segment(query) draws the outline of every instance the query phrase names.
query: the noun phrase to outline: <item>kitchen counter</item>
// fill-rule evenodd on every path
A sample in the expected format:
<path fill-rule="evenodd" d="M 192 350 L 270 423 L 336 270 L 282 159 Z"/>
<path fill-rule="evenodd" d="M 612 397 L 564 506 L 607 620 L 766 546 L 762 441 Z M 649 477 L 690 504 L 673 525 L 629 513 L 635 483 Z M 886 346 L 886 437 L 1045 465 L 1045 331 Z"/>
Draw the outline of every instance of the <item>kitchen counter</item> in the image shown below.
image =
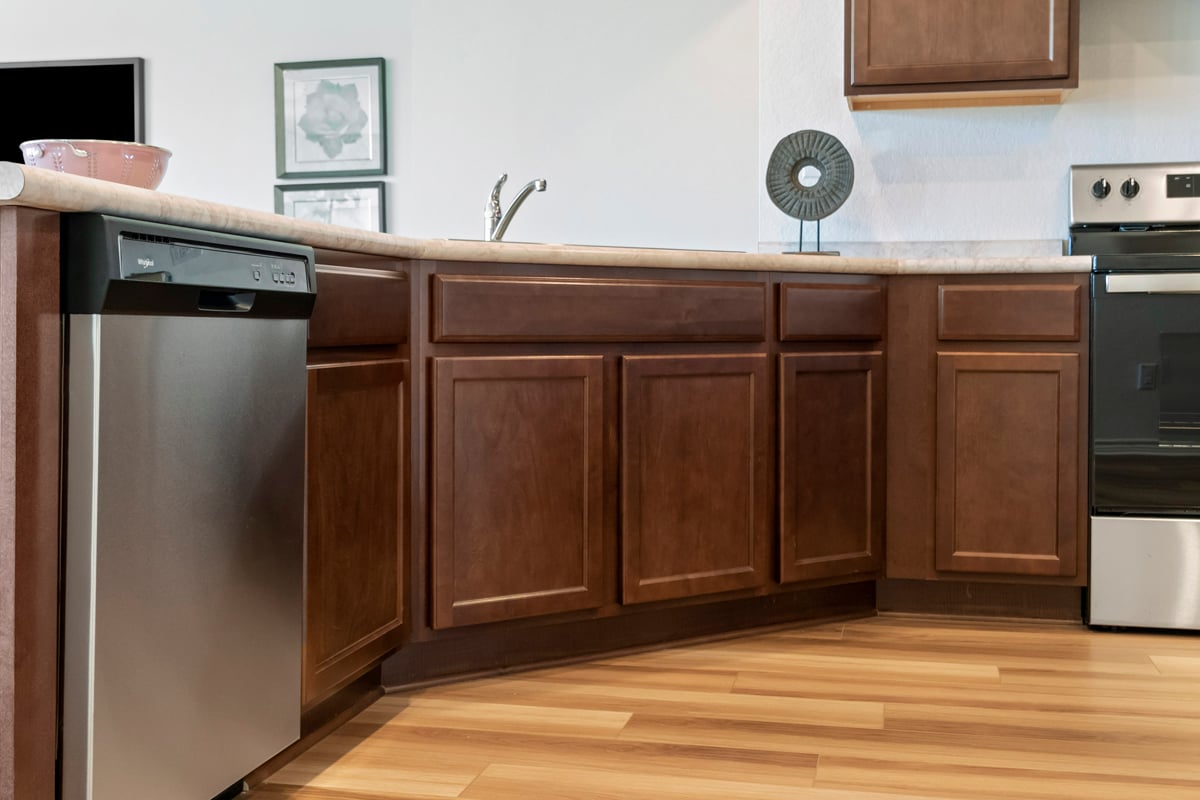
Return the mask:
<path fill-rule="evenodd" d="M 1091 271 L 1091 258 L 1074 256 L 1023 258 L 854 258 L 831 256 L 744 253 L 716 251 L 424 239 L 360 231 L 132 187 L 0 162 L 0 205 L 16 205 L 55 211 L 98 212 L 233 233 L 302 242 L 315 247 L 399 258 L 455 261 L 560 265 L 865 274 L 1017 273 L 1078 273 Z"/>

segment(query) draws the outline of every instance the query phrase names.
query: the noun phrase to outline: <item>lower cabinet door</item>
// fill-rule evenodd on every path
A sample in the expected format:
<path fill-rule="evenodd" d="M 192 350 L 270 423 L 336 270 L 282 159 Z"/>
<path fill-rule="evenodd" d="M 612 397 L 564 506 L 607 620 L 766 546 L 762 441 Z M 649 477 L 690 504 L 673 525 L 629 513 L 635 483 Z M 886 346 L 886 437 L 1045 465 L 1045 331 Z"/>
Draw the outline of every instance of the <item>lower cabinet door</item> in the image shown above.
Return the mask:
<path fill-rule="evenodd" d="M 1067 353 L 938 353 L 936 509 L 935 538 L 936 568 L 941 571 L 1072 577 L 1077 571 L 1076 549 L 1082 534 L 1077 506 L 1081 484 L 1078 430 L 1079 355 Z"/>
<path fill-rule="evenodd" d="M 780 581 L 786 582 L 877 574 L 881 563 L 885 495 L 884 474 L 884 397 L 883 354 L 876 352 L 781 355 L 780 360 Z"/>
<path fill-rule="evenodd" d="M 621 446 L 623 601 L 631 604 L 763 586 L 768 581 L 770 508 L 769 503 L 768 364 L 766 355 L 644 356 L 622 358 Z"/>
<path fill-rule="evenodd" d="M 308 371 L 307 454 L 308 515 L 306 537 L 306 591 L 303 684 L 304 703 L 309 706 L 365 671 L 400 643 L 403 621 L 403 568 L 407 488 L 405 432 L 405 386 L 407 361 L 383 361 L 310 366 Z"/>
<path fill-rule="evenodd" d="M 601 356 L 434 358 L 432 388 L 432 500 L 433 624 L 436 629 L 599 607 L 603 601 L 603 360 Z"/>

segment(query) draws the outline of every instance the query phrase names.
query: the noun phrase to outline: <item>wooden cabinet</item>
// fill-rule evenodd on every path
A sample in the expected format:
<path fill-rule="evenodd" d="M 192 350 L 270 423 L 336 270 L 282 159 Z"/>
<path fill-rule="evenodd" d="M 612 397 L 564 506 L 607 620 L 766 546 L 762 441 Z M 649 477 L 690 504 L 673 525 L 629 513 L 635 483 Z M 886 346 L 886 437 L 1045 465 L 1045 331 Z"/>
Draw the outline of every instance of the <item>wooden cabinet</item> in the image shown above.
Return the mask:
<path fill-rule="evenodd" d="M 601 605 L 603 569 L 603 427 L 602 360 L 600 356 L 433 358 L 432 395 L 432 595 L 434 628 L 441 628 L 591 608 Z"/>
<path fill-rule="evenodd" d="M 938 353 L 937 382 L 936 568 L 941 571 L 1070 576 L 1077 572 L 1076 549 L 1080 529 L 1076 502 L 1082 480 L 1078 447 L 1079 354 L 1070 353 Z"/>
<path fill-rule="evenodd" d="M 1087 275 L 1035 276 L 904 276 L 892 279 L 889 290 L 887 577 L 918 580 L 951 579 L 1082 585 L 1086 580 L 1087 332 L 1086 295 Z"/>
<path fill-rule="evenodd" d="M 302 681 L 303 703 L 309 708 L 370 669 L 401 644 L 405 629 L 407 583 L 404 578 L 408 530 L 410 377 L 406 349 L 409 336 L 409 280 L 401 271 L 326 265 L 331 254 L 318 254 L 318 299 L 309 328 L 307 434 L 307 502 L 304 637 Z M 346 254 L 334 254 L 338 261 L 354 260 Z"/>
<path fill-rule="evenodd" d="M 766 355 L 681 355 L 627 357 L 622 359 L 621 449 L 623 601 L 630 604 L 762 586 L 767 582 L 770 521 L 768 459 L 768 380 Z"/>
<path fill-rule="evenodd" d="M 398 645 L 403 624 L 404 592 L 401 569 L 405 523 L 405 450 L 403 438 L 406 362 L 395 360 L 310 365 L 308 425 L 308 504 L 304 665 L 304 699 L 308 705 L 364 671 Z"/>
<path fill-rule="evenodd" d="M 778 402 L 779 579 L 783 583 L 831 579 L 860 580 L 877 576 L 882 564 L 885 487 L 885 389 L 883 344 L 886 322 L 886 287 L 882 279 L 844 276 L 795 276 L 778 286 L 778 335 L 783 351 L 779 357 Z"/>
<path fill-rule="evenodd" d="M 1079 0 L 846 0 L 846 66 L 845 89 L 852 108 L 868 109 L 946 105 L 983 105 L 1061 102 L 1064 91 L 1077 86 Z"/>
<path fill-rule="evenodd" d="M 877 572 L 881 566 L 884 513 L 884 368 L 882 352 L 788 354 L 780 356 L 779 467 L 780 515 L 780 582 L 846 577 Z"/>

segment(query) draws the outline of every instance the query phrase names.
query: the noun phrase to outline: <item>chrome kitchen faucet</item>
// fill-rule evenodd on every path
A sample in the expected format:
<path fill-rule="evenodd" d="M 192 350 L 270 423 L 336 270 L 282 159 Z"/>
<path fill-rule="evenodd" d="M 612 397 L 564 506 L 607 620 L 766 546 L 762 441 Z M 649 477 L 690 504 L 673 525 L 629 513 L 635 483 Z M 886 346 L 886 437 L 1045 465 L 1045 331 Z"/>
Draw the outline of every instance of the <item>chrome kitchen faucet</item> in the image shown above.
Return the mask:
<path fill-rule="evenodd" d="M 513 217 L 528 196 L 534 191 L 541 192 L 545 191 L 547 187 L 546 179 L 538 179 L 530 182 L 522 188 L 510 206 L 507 212 L 501 213 L 500 192 L 508 177 L 507 173 L 500 175 L 491 193 L 485 209 L 485 241 L 501 241 Z"/>

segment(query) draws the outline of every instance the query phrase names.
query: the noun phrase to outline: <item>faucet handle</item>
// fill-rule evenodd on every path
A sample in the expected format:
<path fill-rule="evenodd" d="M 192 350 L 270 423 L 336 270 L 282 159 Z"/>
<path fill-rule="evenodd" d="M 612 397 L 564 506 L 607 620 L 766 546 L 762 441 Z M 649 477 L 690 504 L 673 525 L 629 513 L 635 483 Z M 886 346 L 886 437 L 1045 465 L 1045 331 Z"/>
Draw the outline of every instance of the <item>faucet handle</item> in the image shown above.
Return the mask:
<path fill-rule="evenodd" d="M 502 189 L 508 178 L 508 173 L 503 173 L 497 180 L 490 196 L 489 204 L 494 204 L 498 209 L 500 201 L 500 194 Z"/>

